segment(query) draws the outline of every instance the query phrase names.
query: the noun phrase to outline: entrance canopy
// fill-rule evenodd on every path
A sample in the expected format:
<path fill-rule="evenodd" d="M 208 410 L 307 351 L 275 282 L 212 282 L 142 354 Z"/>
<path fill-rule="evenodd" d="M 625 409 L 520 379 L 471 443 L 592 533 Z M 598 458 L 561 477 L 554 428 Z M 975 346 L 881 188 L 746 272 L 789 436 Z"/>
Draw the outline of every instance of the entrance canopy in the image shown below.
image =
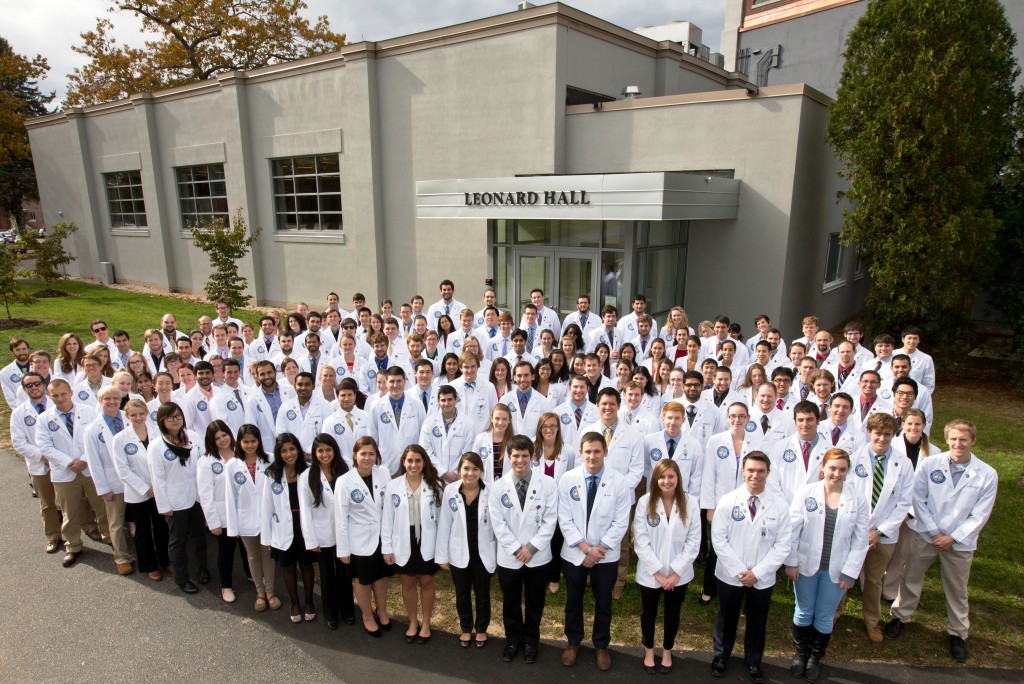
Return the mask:
<path fill-rule="evenodd" d="M 440 219 L 556 219 L 645 221 L 735 219 L 738 211 L 740 180 L 694 173 L 656 172 L 614 174 L 530 176 L 472 179 L 427 180 L 416 182 L 417 218 Z"/>

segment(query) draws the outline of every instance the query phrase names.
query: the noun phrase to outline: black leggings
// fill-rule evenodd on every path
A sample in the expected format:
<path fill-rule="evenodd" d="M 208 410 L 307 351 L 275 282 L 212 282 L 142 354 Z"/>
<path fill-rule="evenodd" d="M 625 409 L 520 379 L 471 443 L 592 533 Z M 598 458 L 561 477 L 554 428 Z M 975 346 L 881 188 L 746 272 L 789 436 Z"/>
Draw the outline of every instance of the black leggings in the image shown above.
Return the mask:
<path fill-rule="evenodd" d="M 491 618 L 490 588 L 492 576 L 478 556 L 471 559 L 465 570 L 452 565 L 450 568 L 456 596 L 456 607 L 462 633 L 476 632 L 486 634 Z M 476 600 L 476 616 L 474 621 L 473 605 L 471 591 Z"/>
<path fill-rule="evenodd" d="M 168 546 L 169 536 L 166 517 L 158 512 L 154 499 L 150 498 L 142 503 L 126 503 L 126 518 L 135 524 L 135 545 L 139 571 L 146 573 L 162 569 L 170 565 Z"/>
<path fill-rule="evenodd" d="M 234 554 L 237 549 L 247 576 L 250 575 L 247 554 L 238 537 L 227 536 L 226 529 L 222 529 L 221 534 L 216 536 L 217 544 L 217 566 L 220 583 L 222 588 L 227 589 L 233 588 L 233 580 Z"/>
<path fill-rule="evenodd" d="M 320 577 L 321 595 L 327 617 L 333 619 L 340 617 L 347 620 L 353 619 L 355 614 L 352 579 L 347 566 L 341 563 L 336 554 L 336 546 L 321 548 L 320 552 L 316 554 L 320 571 Z"/>
<path fill-rule="evenodd" d="M 640 587 L 642 608 L 641 617 L 642 645 L 646 648 L 654 648 L 654 638 L 659 600 L 664 596 L 665 607 L 663 648 L 670 651 L 673 647 L 675 639 L 679 629 L 681 608 L 684 601 L 688 584 L 677 585 L 672 591 L 666 591 L 660 588 Z"/>

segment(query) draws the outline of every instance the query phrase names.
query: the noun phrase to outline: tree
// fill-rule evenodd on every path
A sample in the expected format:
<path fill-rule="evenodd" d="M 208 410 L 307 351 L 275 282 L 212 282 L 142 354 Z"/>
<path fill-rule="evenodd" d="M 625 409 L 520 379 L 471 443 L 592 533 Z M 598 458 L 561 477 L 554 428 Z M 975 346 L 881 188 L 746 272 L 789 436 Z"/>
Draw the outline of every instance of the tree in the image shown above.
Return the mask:
<path fill-rule="evenodd" d="M 143 32 L 156 36 L 139 48 L 117 43 L 113 36 L 116 27 L 109 19 L 98 18 L 96 29 L 81 34 L 82 44 L 71 48 L 89 59 L 89 63 L 69 74 L 69 88 L 64 106 L 83 105 L 124 98 L 133 93 L 148 92 L 212 78 L 221 73 L 236 70 L 247 70 L 338 50 L 345 44 L 345 35 L 331 32 L 327 16 L 320 16 L 313 25 L 299 14 L 308 7 L 303 0 L 108 0 L 110 13 L 130 12 L 143 20 Z"/>
<path fill-rule="evenodd" d="M 223 299 L 233 308 L 246 306 L 252 298 L 244 292 L 248 287 L 248 280 L 238 273 L 237 261 L 245 257 L 256 241 L 262 229 L 257 226 L 250 232 L 241 209 L 237 209 L 229 228 L 222 218 L 202 221 L 189 227 L 196 246 L 207 254 L 210 262 L 211 274 L 205 285 L 208 299 L 212 301 Z"/>
<path fill-rule="evenodd" d="M 1013 328 L 1013 350 L 1024 359 L 1024 107 L 1019 106 L 1017 132 L 1013 154 L 1003 173 L 999 177 L 995 186 L 993 206 L 1001 224 L 996 236 L 998 261 L 988 284 L 992 302 L 1000 312 L 1002 320 Z"/>
<path fill-rule="evenodd" d="M 35 300 L 23 289 L 21 284 L 16 279 L 19 274 L 20 257 L 17 248 L 9 245 L 1 245 L 0 250 L 0 297 L 5 307 L 8 319 L 12 319 L 10 307 L 13 304 L 32 305 Z"/>
<path fill-rule="evenodd" d="M 49 228 L 46 235 L 41 238 L 33 231 L 26 232 L 19 239 L 19 245 L 25 249 L 35 253 L 35 268 L 26 273 L 44 281 L 44 291 L 51 291 L 53 285 L 67 277 L 62 268 L 76 259 L 66 251 L 63 243 L 65 239 L 80 228 L 73 222 L 62 222 Z"/>
<path fill-rule="evenodd" d="M 15 53 L 6 40 L 0 36 L 0 207 L 13 217 L 18 226 L 23 226 L 22 199 L 37 199 L 38 195 L 28 136 L 24 121 L 28 117 L 39 116 L 47 113 L 47 104 L 54 98 L 53 94 L 45 95 L 38 89 L 38 79 L 46 74 L 48 67 L 46 60 L 39 56 L 30 59 Z"/>
<path fill-rule="evenodd" d="M 930 326 L 929 341 L 948 359 L 962 353 L 971 336 L 971 315 L 974 299 L 992 264 L 991 249 L 998 222 L 987 203 L 993 181 L 1007 159 L 1013 138 L 1015 107 L 1014 81 L 1018 73 L 1012 53 L 1016 40 L 998 0 L 874 0 L 848 37 L 841 79 L 826 135 L 842 165 L 841 174 L 849 181 L 842 239 L 855 247 L 867 266 L 872 281 L 867 303 L 874 329 L 897 331 L 910 322 Z"/>

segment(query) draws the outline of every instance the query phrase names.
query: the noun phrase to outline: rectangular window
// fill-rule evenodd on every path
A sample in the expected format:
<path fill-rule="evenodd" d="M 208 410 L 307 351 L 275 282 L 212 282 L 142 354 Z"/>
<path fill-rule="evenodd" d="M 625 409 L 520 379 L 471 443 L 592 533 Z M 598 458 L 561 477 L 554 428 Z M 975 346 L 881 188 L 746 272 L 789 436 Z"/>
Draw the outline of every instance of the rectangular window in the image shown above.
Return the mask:
<path fill-rule="evenodd" d="M 272 160 L 272 177 L 277 231 L 301 231 L 340 232 L 343 228 L 339 157 L 335 154 Z"/>
<path fill-rule="evenodd" d="M 829 235 L 823 289 L 829 289 L 843 285 L 845 281 L 844 276 L 845 247 L 840 243 L 840 233 L 833 233 Z"/>
<path fill-rule="evenodd" d="M 192 226 L 218 218 L 223 219 L 225 225 L 229 225 L 229 214 L 224 169 L 224 164 L 211 164 L 189 167 L 180 167 L 175 170 L 178 191 L 182 230 L 190 230 Z"/>
<path fill-rule="evenodd" d="M 111 228 L 116 229 L 127 229 L 142 228 L 148 226 L 141 182 L 141 172 L 137 170 L 104 174 L 104 183 L 110 216 Z"/>

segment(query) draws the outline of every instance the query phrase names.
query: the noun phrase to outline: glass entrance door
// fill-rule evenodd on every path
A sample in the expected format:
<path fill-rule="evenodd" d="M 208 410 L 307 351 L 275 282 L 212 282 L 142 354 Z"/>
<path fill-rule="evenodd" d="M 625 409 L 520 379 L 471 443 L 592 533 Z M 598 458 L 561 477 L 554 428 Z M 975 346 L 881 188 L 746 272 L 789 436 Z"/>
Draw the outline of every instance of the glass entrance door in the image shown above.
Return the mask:
<path fill-rule="evenodd" d="M 585 294 L 590 297 L 592 305 L 595 301 L 596 285 L 596 260 L 593 256 L 559 253 L 556 258 L 557 262 L 557 289 L 548 300 L 556 311 L 560 319 L 564 320 L 566 316 L 577 310 L 577 300 L 579 296 Z"/>
<path fill-rule="evenodd" d="M 516 253 L 516 297 L 518 309 L 512 316 L 518 322 L 521 317 L 523 306 L 531 301 L 530 291 L 538 287 L 545 292 L 547 305 L 555 310 L 560 319 L 576 310 L 577 299 L 582 293 L 590 296 L 592 304 L 599 301 L 598 296 L 599 272 L 596 254 L 584 251 L 552 249 L 518 249 Z"/>

